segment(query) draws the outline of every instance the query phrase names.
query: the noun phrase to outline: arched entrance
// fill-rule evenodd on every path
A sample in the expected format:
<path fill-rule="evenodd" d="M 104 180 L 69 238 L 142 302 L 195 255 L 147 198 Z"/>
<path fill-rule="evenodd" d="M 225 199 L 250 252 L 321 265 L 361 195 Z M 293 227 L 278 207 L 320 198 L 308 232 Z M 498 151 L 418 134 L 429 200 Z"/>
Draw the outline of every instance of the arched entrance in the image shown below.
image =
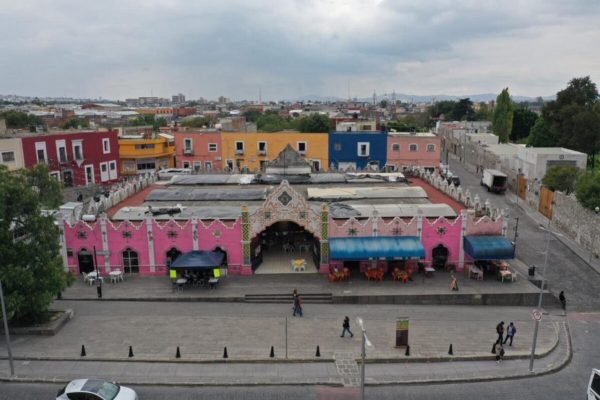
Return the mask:
<path fill-rule="evenodd" d="M 273 274 L 307 272 L 314 273 L 318 272 L 319 260 L 319 241 L 312 234 L 296 223 L 291 221 L 277 221 L 269 226 L 252 240 L 251 247 L 251 253 L 252 267 L 256 274 Z M 305 264 L 304 271 L 294 269 L 292 264 L 293 260 L 304 260 Z"/>
<path fill-rule="evenodd" d="M 227 257 L 227 252 L 220 247 L 218 246 L 212 251 L 222 253 L 223 255 L 223 261 L 222 266 L 225 267 L 229 264 L 227 264 L 228 260 Z"/>
<path fill-rule="evenodd" d="M 440 243 L 439 245 L 432 249 L 432 267 L 436 269 L 440 268 L 443 269 L 447 263 L 448 257 L 448 249 Z"/>
<path fill-rule="evenodd" d="M 78 257 L 79 273 L 89 273 L 93 271 L 94 267 L 93 254 L 83 247 L 78 253 Z"/>
<path fill-rule="evenodd" d="M 177 248 L 173 247 L 168 251 L 166 253 L 166 265 L 169 269 L 171 265 L 173 261 L 174 261 L 182 254 Z"/>
<path fill-rule="evenodd" d="M 139 273 L 139 262 L 138 253 L 134 251 L 130 248 L 128 248 L 122 252 L 123 266 L 125 273 Z"/>

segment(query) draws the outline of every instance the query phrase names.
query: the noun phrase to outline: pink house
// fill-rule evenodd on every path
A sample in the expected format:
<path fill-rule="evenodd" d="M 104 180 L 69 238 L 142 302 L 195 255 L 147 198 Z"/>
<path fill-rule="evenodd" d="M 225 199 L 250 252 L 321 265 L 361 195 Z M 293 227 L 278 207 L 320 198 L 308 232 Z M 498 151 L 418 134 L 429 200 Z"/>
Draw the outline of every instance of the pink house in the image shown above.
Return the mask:
<path fill-rule="evenodd" d="M 441 151 L 441 142 L 439 137 L 432 133 L 428 132 L 389 132 L 387 142 L 387 159 L 386 164 L 391 170 L 402 171 L 403 167 L 421 167 L 435 169 L 439 166 Z"/>
<path fill-rule="evenodd" d="M 180 130 L 174 132 L 176 153 L 176 167 L 183 168 L 190 168 L 196 173 L 205 172 L 209 172 L 213 170 L 220 171 L 223 169 L 221 142 L 221 135 L 219 131 L 191 130 Z"/>

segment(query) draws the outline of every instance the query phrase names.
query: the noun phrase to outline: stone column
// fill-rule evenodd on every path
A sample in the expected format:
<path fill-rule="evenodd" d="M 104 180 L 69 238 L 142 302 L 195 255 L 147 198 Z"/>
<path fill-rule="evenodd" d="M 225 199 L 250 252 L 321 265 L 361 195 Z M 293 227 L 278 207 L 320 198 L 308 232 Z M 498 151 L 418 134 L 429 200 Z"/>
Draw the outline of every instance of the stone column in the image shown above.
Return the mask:
<path fill-rule="evenodd" d="M 198 220 L 195 216 L 191 219 L 192 229 L 192 240 L 193 250 L 195 251 L 199 250 L 199 243 L 198 224 Z"/>
<path fill-rule="evenodd" d="M 241 228 L 242 240 L 241 242 L 243 255 L 242 272 L 243 275 L 248 275 L 252 274 L 251 255 L 251 234 L 249 218 L 249 214 L 247 206 L 242 206 L 241 211 Z"/>
<path fill-rule="evenodd" d="M 155 251 L 153 233 L 153 218 L 150 216 L 146 216 L 146 229 L 147 233 L 148 251 L 150 272 L 154 273 L 156 269 L 155 256 Z"/>
<path fill-rule="evenodd" d="M 106 214 L 103 213 L 100 217 L 100 223 L 102 243 L 102 248 L 104 256 L 104 260 L 105 270 L 106 273 L 110 272 L 111 268 L 110 263 L 110 251 L 108 242 L 107 223 L 107 219 Z"/>
<path fill-rule="evenodd" d="M 325 274 L 329 273 L 329 246 L 328 241 L 329 209 L 326 204 L 321 205 L 320 219 L 321 217 L 320 226 L 321 231 L 320 248 L 320 263 L 319 272 Z"/>
<path fill-rule="evenodd" d="M 66 239 L 64 229 L 65 224 L 63 216 L 60 213 L 57 218 L 57 222 L 59 229 L 60 252 L 61 256 L 63 260 L 63 268 L 65 272 L 68 272 L 69 270 Z"/>
<path fill-rule="evenodd" d="M 459 263 L 458 270 L 464 270 L 464 263 L 465 259 L 464 248 L 464 237 L 466 233 L 468 220 L 468 215 L 466 210 L 461 210 L 461 216 L 460 214 L 461 222 L 461 232 L 459 246 Z"/>

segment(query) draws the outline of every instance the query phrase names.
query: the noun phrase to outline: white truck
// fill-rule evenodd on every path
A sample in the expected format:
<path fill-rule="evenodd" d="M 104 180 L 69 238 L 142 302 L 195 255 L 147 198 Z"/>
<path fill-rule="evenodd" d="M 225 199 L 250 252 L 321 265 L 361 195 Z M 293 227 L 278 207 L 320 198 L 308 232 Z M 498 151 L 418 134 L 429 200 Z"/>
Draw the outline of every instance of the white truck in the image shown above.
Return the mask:
<path fill-rule="evenodd" d="M 490 169 L 483 169 L 483 176 L 481 181 L 481 185 L 487 188 L 488 192 L 504 193 L 507 188 L 507 175 L 498 170 Z"/>

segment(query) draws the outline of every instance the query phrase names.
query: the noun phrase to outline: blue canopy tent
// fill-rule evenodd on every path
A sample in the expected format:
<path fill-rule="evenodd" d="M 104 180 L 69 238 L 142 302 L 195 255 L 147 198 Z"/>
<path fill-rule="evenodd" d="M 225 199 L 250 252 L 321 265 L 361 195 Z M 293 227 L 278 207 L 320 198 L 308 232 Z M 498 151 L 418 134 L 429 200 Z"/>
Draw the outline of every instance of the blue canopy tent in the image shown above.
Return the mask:
<path fill-rule="evenodd" d="M 404 259 L 425 258 L 425 251 L 419 237 L 405 236 L 381 237 L 357 237 L 331 238 L 329 241 L 330 255 L 330 259 L 352 261 L 374 259 Z"/>
<path fill-rule="evenodd" d="M 187 269 L 191 270 L 196 269 L 211 269 L 220 267 L 222 265 L 224 258 L 224 253 L 216 251 L 193 251 L 180 255 L 170 266 L 171 269 Z"/>
<path fill-rule="evenodd" d="M 465 236 L 464 241 L 463 248 L 468 255 L 474 260 L 502 260 L 513 259 L 515 253 L 513 244 L 505 236 Z"/>

